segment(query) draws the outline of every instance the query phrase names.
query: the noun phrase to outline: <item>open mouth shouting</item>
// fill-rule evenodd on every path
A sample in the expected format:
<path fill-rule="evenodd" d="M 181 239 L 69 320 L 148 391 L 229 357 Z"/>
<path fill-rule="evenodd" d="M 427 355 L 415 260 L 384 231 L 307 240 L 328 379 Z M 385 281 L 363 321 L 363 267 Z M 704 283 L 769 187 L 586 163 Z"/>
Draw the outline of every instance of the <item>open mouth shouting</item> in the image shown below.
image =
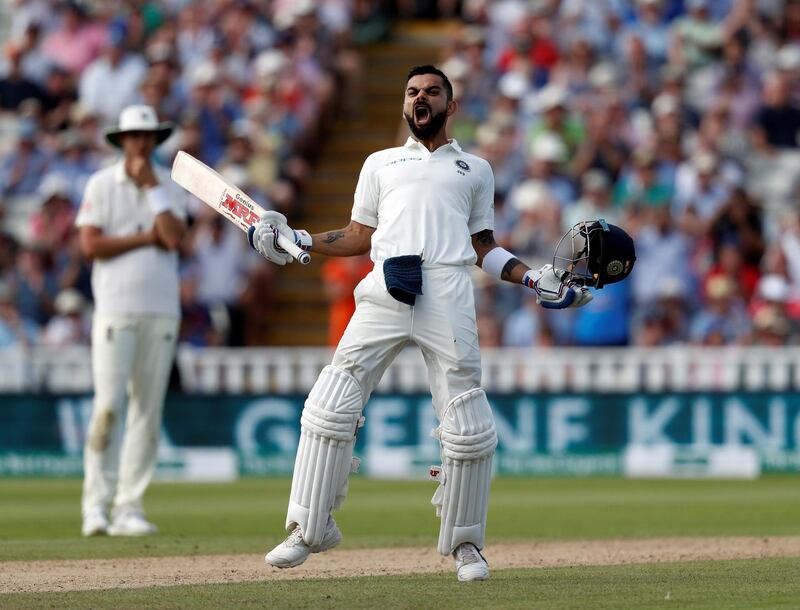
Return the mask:
<path fill-rule="evenodd" d="M 414 108 L 414 117 L 415 123 L 419 126 L 424 126 L 428 124 L 431 120 L 431 109 L 427 104 L 423 103 L 418 103 Z"/>

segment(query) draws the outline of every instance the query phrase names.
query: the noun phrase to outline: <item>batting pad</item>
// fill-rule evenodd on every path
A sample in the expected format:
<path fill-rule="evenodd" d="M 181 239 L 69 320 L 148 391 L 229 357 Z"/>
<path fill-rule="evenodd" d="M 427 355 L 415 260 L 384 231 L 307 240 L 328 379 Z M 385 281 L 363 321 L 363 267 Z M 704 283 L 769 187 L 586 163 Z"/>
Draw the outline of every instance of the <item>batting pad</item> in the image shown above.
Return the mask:
<path fill-rule="evenodd" d="M 432 500 L 441 519 L 438 552 L 448 556 L 461 543 L 470 542 L 483 549 L 493 456 L 497 442 L 494 420 L 484 389 L 478 388 L 469 391 L 453 399 L 446 408 L 436 434 L 440 441 L 443 464 L 443 471 L 440 476 L 440 484 Z"/>
<path fill-rule="evenodd" d="M 353 377 L 339 368 L 329 365 L 322 370 L 305 403 L 301 419 L 301 434 L 296 458 L 286 526 L 290 532 L 297 523 L 301 528 L 304 540 L 312 548 L 319 545 L 324 535 L 330 512 L 341 504 L 347 491 L 347 478 L 351 468 L 353 448 L 363 405 L 363 398 L 360 386 Z"/>

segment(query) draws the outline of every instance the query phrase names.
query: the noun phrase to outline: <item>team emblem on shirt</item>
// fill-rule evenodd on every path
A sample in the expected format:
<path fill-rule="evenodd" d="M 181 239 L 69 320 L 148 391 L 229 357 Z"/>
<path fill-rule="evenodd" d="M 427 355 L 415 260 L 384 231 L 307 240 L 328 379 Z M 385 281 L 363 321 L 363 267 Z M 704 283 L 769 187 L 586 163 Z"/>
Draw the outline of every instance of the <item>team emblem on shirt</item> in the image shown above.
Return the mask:
<path fill-rule="evenodd" d="M 457 167 L 465 172 L 467 172 L 471 169 L 469 165 L 464 161 L 460 159 L 458 159 L 454 161 L 454 162 Z"/>

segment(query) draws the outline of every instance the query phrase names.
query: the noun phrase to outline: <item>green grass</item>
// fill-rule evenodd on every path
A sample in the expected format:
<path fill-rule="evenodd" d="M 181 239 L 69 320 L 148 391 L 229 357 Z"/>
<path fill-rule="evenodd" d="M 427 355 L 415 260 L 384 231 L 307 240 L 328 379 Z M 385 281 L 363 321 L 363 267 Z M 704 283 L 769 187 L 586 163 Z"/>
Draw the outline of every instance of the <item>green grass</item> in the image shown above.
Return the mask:
<path fill-rule="evenodd" d="M 487 537 L 491 541 L 679 536 L 768 535 L 800 535 L 800 478 L 795 476 L 769 476 L 753 481 L 643 481 L 606 478 L 578 479 L 499 479 L 493 483 Z M 148 514 L 161 528 L 160 536 L 144 539 L 97 538 L 88 540 L 80 538 L 80 480 L 0 480 L 0 561 L 13 560 L 202 554 L 261 553 L 281 540 L 289 486 L 288 479 L 246 480 L 231 484 L 152 484 L 145 501 Z M 357 478 L 351 481 L 351 495 L 337 517 L 345 536 L 343 547 L 435 546 L 438 524 L 429 501 L 436 484 L 425 482 L 373 481 Z"/>
<path fill-rule="evenodd" d="M 106 591 L 36 594 L 16 594 L 0 596 L 0 605 L 4 608 L 155 608 L 167 609 L 268 608 L 435 608 L 439 609 L 490 608 L 592 609 L 631 608 L 642 609 L 797 608 L 800 595 L 797 560 L 783 559 L 707 562 L 497 571 L 486 583 L 457 583 L 451 574 L 314 580 L 217 585 L 167 587 Z"/>

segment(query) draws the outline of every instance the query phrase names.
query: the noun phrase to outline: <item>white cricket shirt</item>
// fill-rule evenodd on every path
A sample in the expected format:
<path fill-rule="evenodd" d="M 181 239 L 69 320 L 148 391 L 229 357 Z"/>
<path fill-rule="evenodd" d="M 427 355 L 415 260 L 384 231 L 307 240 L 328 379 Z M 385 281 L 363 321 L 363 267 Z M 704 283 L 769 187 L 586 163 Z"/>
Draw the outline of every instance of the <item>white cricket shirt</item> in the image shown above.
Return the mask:
<path fill-rule="evenodd" d="M 471 235 L 483 230 L 494 228 L 494 178 L 489 162 L 463 151 L 454 139 L 432 152 L 410 137 L 404 146 L 377 151 L 367 158 L 360 173 L 351 219 L 376 229 L 372 237 L 371 259 L 376 262 L 400 255 L 421 255 L 425 265 L 470 265 L 476 263 L 477 257 L 471 242 Z"/>
<path fill-rule="evenodd" d="M 135 249 L 113 258 L 93 260 L 92 287 L 95 303 L 95 312 L 103 314 L 150 314 L 176 316 L 180 315 L 178 254 L 152 246 Z M 92 175 L 87 183 L 82 203 L 75 222 L 77 226 L 96 226 L 107 236 L 127 236 L 153 227 L 155 218 L 148 202 L 146 190 L 138 188 L 125 171 L 123 160 Z M 186 218 L 186 198 L 178 187 L 171 180 L 166 170 L 156 166 L 155 172 L 160 185 L 167 189 L 176 216 L 182 219 Z"/>

